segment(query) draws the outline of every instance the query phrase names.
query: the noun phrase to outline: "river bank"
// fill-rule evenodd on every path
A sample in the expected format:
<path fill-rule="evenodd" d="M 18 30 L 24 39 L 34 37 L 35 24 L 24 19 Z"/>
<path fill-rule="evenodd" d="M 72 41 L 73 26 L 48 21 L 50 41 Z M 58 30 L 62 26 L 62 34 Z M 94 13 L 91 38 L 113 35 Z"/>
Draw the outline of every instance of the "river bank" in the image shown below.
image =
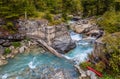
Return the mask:
<path fill-rule="evenodd" d="M 65 56 L 68 60 L 72 60 L 72 63 L 74 60 L 74 63 L 78 64 L 82 61 L 83 61 L 87 58 L 87 54 L 92 52 L 93 48 L 92 50 L 93 46 L 90 44 L 92 44 L 93 38 L 85 38 L 87 37 L 91 37 L 91 36 L 95 37 L 95 36 L 89 33 L 89 34 L 87 33 L 91 31 L 92 30 L 87 31 L 88 32 L 83 34 L 86 34 L 86 35 L 78 34 L 70 32 L 69 33 L 67 29 L 66 29 L 64 25 L 58 25 L 54 27 L 56 28 L 61 32 L 55 33 L 54 34 L 54 30 L 56 31 L 53 26 L 51 27 L 52 26 L 46 27 L 46 25 L 44 23 L 40 25 L 40 26 L 39 31 L 37 28 L 38 27 L 36 24 L 36 22 L 28 21 L 28 24 L 23 25 L 23 26 L 21 26 L 19 31 L 22 32 L 23 32 L 24 29 L 28 29 L 25 32 L 26 36 L 33 35 L 37 35 L 43 39 L 47 42 L 47 44 L 52 46 L 56 49 L 61 48 L 63 52 L 60 50 L 57 51 L 63 53 L 66 53 L 64 52 L 63 51 L 67 49 L 68 49 L 68 46 L 71 46 L 71 44 L 75 44 L 75 42 L 77 47 L 69 52 L 68 54 L 64 54 L 67 56 Z M 31 40 L 23 40 L 22 42 L 21 40 L 22 46 L 19 48 L 15 48 L 18 52 L 14 54 L 16 55 L 20 53 L 27 52 L 27 53 L 33 51 L 34 48 L 39 48 L 38 47 L 38 46 L 36 47 L 37 43 L 35 41 Z M 81 20 L 74 22 L 79 25 L 81 23 L 83 23 L 83 25 L 82 29 L 85 26 L 84 30 L 85 29 L 89 29 L 89 27 L 86 28 L 86 25 L 90 25 L 92 28 L 92 26 L 93 25 L 82 22 L 85 20 Z M 46 32 L 41 32 L 40 30 L 43 29 L 45 28 L 43 27 L 41 29 L 41 25 L 42 26 L 45 26 L 48 31 L 47 35 L 46 37 L 48 38 L 44 38 L 46 34 Z M 13 54 L 15 53 L 10 53 L 8 58 L 12 58 L 12 54 Z M 38 51 L 41 51 L 41 53 L 46 52 L 43 49 Z M 13 47 L 10 47 L 13 51 L 14 50 L 14 46 L 13 49 L 11 48 Z M 56 44 L 59 47 L 57 48 L 56 48 Z M 74 48 L 75 45 L 72 45 L 73 47 L 71 48 Z M 28 62 L 28 66 L 32 67 L 31 66 L 31 64 L 30 66 Z M 54 43 L 52 45 L 52 43 L 54 39 Z M 64 45 L 66 47 L 60 47 Z M 35 27 L 32 26 L 36 25 L 37 27 Z M 72 24 L 68 26 L 74 25 Z M 24 26 L 25 28 L 21 28 Z M 81 58 L 79 57 L 84 56 Z M 80 26 L 79 29 L 81 28 Z M 99 31 L 98 34 L 99 36 Z M 64 48 L 66 49 L 62 49 L 63 48 Z M 71 49 L 70 47 L 69 50 Z M 22 23 L 24 24 L 24 22 Z M 93 30 L 95 29 L 91 29 Z M 58 35 L 59 33 L 59 37 Z M 87 34 L 88 36 L 86 36 Z M 45 30 L 42 30 L 43 31 Z M 44 35 L 41 35 L 42 34 Z M 18 49 L 20 50 L 17 50 Z"/>
<path fill-rule="evenodd" d="M 71 59 L 66 59 L 68 60 L 61 58 L 59 58 L 51 54 L 46 52 L 44 53 L 38 53 L 41 51 L 35 52 L 37 51 L 29 53 L 24 53 L 17 55 L 14 59 L 10 59 L 9 63 L 7 64 L 9 65 L 2 66 L 0 71 L 1 77 L 6 77 L 7 79 L 14 78 L 26 78 L 26 79 L 28 78 L 32 79 L 32 78 L 36 79 L 38 76 L 38 78 L 42 78 L 46 76 L 47 76 L 46 78 L 48 77 L 47 73 L 51 76 L 49 78 L 51 79 L 51 77 L 54 79 L 58 78 L 59 77 L 63 74 L 62 78 L 65 79 L 78 79 L 79 75 L 77 71 L 74 66 L 75 63 L 79 61 L 79 62 L 86 58 L 87 53 L 90 53 L 93 49 L 93 48 L 90 42 L 88 41 L 87 45 L 86 42 L 80 41 L 76 48 L 67 53 L 65 56 L 69 57 Z M 81 39 L 81 35 L 78 34 L 77 37 L 78 35 L 80 40 Z M 80 60 L 79 57 L 82 55 L 83 56 Z M 22 72 L 26 72 L 26 74 L 25 75 L 21 75 L 25 73 Z M 51 73 L 52 74 L 48 73 L 48 72 L 49 70 Z M 39 70 L 39 69 L 44 69 L 40 71 Z M 75 33 L 75 36 L 73 35 L 75 38 L 76 34 Z M 28 74 L 29 72 L 29 77 L 28 76 L 27 72 Z M 70 60 L 74 60 L 74 62 L 72 61 Z M 11 68 L 11 69 L 8 68 L 12 67 Z M 21 69 L 20 71 L 18 70 Z M 10 73 L 12 72 L 13 74 Z M 85 57 L 84 55 L 85 53 Z M 56 74 L 56 78 L 55 76 Z M 32 75 L 33 74 L 35 75 Z"/>

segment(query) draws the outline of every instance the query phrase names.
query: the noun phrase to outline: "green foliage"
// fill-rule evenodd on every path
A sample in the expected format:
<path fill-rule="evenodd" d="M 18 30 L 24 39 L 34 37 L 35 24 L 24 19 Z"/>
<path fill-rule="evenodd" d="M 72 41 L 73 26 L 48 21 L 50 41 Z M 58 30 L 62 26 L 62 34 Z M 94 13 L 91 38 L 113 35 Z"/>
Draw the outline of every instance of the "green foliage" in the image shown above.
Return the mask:
<path fill-rule="evenodd" d="M 105 12 L 110 10 L 113 9 L 114 9 L 115 3 L 115 1 L 113 0 L 80 0 L 82 1 L 83 9 L 83 14 L 85 17 L 89 16 L 87 17 L 95 15 L 101 15 L 105 13 Z M 120 6 L 116 6 L 119 7 L 120 7 Z"/>
<path fill-rule="evenodd" d="M 11 51 L 9 48 L 5 48 L 4 52 L 6 53 L 4 54 L 8 54 L 12 52 Z"/>
<path fill-rule="evenodd" d="M 120 33 L 119 32 L 117 33 L 113 33 L 115 34 L 105 36 L 103 41 L 107 43 L 106 51 L 109 53 L 110 53 L 111 57 L 109 60 L 109 66 L 111 67 L 111 71 L 115 72 L 114 73 L 114 74 L 118 74 L 120 71 L 120 67 L 119 69 L 120 63 L 119 64 L 120 58 L 119 59 L 120 54 L 120 47 L 119 49 L 120 45 L 120 35 L 119 37 Z"/>
<path fill-rule="evenodd" d="M 16 48 L 21 46 L 21 43 L 19 42 L 12 42 L 12 45 Z"/>
<path fill-rule="evenodd" d="M 2 28 L 7 31 L 11 34 L 14 34 L 16 32 L 16 28 L 15 28 L 13 23 L 9 21 L 7 21 L 6 24 L 1 26 L 1 28 Z"/>
<path fill-rule="evenodd" d="M 0 2 L 0 16 L 1 14 L 0 18 L 11 19 L 15 19 L 19 17 L 20 16 L 24 15 L 26 11 L 27 13 L 27 15 L 32 16 L 30 15 L 34 14 L 35 10 L 35 7 L 33 3 L 33 0 L 3 0 L 1 1 Z"/>
<path fill-rule="evenodd" d="M 52 14 L 51 15 L 48 11 L 44 16 L 44 18 L 50 21 L 51 23 L 53 21 L 53 17 Z"/>
<path fill-rule="evenodd" d="M 120 30 L 120 13 L 117 12 L 117 13 L 114 11 L 110 11 L 106 12 L 102 17 L 102 20 L 98 21 L 98 23 L 106 32 L 110 33 L 119 32 Z"/>
<path fill-rule="evenodd" d="M 80 62 L 80 67 L 85 70 L 87 69 L 87 66 L 92 66 L 90 67 L 94 66 L 89 62 L 82 62 L 81 64 Z"/>
<path fill-rule="evenodd" d="M 49 14 L 54 14 L 65 13 L 63 12 L 70 14 L 68 13 L 73 14 L 78 14 L 78 12 L 82 12 L 82 9 L 81 0 L 54 0 L 56 1 L 52 0 L 0 0 L 0 16 L 1 14 L 0 18 L 11 19 L 15 19 L 20 17 L 21 16 L 25 16 L 25 13 L 27 13 L 27 16 L 36 16 L 37 12 L 45 12 L 47 11 L 51 13 Z"/>
<path fill-rule="evenodd" d="M 100 62 L 95 65 L 95 69 L 98 71 L 103 72 L 103 70 L 104 70 L 106 66 L 105 65 L 101 60 Z"/>
<path fill-rule="evenodd" d="M 104 73 L 102 78 L 99 79 L 119 79 L 119 76 L 117 75 L 109 75 L 105 73 Z"/>

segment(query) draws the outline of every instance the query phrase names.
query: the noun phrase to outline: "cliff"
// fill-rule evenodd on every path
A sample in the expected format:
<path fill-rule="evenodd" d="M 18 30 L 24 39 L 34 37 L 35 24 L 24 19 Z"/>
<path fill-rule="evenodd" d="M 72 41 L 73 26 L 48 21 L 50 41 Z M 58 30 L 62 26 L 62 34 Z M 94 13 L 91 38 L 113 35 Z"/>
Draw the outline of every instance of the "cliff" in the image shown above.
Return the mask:
<path fill-rule="evenodd" d="M 65 53 L 71 49 L 75 47 L 75 44 L 72 40 L 69 33 L 67 27 L 66 29 L 66 24 L 63 24 L 51 26 L 48 25 L 48 21 L 44 20 L 32 21 L 28 20 L 26 21 L 19 21 L 19 32 L 22 33 L 26 34 L 26 36 L 30 36 L 30 35 L 39 37 L 43 40 L 50 46 L 57 50 L 57 51 L 61 53 Z"/>

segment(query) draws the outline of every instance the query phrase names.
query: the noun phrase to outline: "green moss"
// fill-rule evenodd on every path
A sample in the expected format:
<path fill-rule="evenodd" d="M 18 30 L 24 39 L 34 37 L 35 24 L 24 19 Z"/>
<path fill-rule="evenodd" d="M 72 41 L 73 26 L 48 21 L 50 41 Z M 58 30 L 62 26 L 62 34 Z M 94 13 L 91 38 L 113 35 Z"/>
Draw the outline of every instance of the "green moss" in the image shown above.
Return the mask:
<path fill-rule="evenodd" d="M 12 52 L 11 51 L 9 48 L 5 48 L 4 52 L 6 53 L 4 54 L 8 54 Z"/>
<path fill-rule="evenodd" d="M 16 48 L 21 46 L 21 43 L 19 42 L 12 42 L 12 45 Z"/>

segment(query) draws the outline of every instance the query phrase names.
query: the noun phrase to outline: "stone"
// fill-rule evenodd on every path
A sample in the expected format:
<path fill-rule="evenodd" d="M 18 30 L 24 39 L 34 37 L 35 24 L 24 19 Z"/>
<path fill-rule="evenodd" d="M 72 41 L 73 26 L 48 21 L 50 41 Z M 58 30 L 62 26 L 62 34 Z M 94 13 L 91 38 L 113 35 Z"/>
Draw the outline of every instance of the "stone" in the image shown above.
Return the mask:
<path fill-rule="evenodd" d="M 0 58 L 3 60 L 7 59 L 2 55 L 0 55 Z"/>
<path fill-rule="evenodd" d="M 4 47 L 0 45 L 0 54 L 4 54 Z"/>
<path fill-rule="evenodd" d="M 17 34 L 8 35 L 0 37 L 1 39 L 5 40 L 16 41 L 20 41 L 24 39 L 25 39 L 25 34 L 15 33 Z"/>
<path fill-rule="evenodd" d="M 6 65 L 8 62 L 9 61 L 0 59 L 0 66 Z"/>
<path fill-rule="evenodd" d="M 15 49 L 14 46 L 10 46 L 10 48 L 9 46 L 10 50 L 14 50 Z"/>
<path fill-rule="evenodd" d="M 65 79 L 64 76 L 63 72 L 61 71 L 57 72 L 56 73 L 52 78 L 49 79 Z"/>
<path fill-rule="evenodd" d="M 23 46 L 19 48 L 19 53 L 23 53 L 27 47 L 25 46 Z"/>
<path fill-rule="evenodd" d="M 68 52 L 70 50 L 76 47 L 75 43 L 73 42 L 69 36 L 65 35 L 63 36 L 58 37 L 60 38 L 55 38 L 54 42 L 52 43 L 52 47 L 58 51 L 59 53 L 63 53 L 63 54 Z"/>
<path fill-rule="evenodd" d="M 19 52 L 19 50 L 17 49 L 13 49 L 12 52 L 14 54 L 18 54 Z"/>
<path fill-rule="evenodd" d="M 10 58 L 14 58 L 16 56 L 14 55 L 12 53 Z"/>
<path fill-rule="evenodd" d="M 9 55 L 6 55 L 6 58 L 11 58 L 11 54 L 7 54 Z"/>
<path fill-rule="evenodd" d="M 81 33 L 86 29 L 81 26 L 83 25 L 76 25 L 75 28 L 75 32 L 80 33 Z"/>
<path fill-rule="evenodd" d="M 5 41 L 4 39 L 0 39 L 0 45 L 1 45 L 6 42 Z"/>
<path fill-rule="evenodd" d="M 92 30 L 98 29 L 97 26 L 97 24 L 93 23 L 91 23 L 89 19 L 81 19 L 77 21 L 76 21 L 69 25 L 70 26 L 70 30 L 71 29 L 74 31 L 78 33 L 87 33 L 91 31 Z"/>
<path fill-rule="evenodd" d="M 4 47 L 9 47 L 11 44 L 12 43 L 7 40 L 6 42 L 1 45 Z"/>
<path fill-rule="evenodd" d="M 87 70 L 86 73 L 90 78 L 91 79 L 97 79 L 97 77 L 95 73 L 90 70 Z"/>

